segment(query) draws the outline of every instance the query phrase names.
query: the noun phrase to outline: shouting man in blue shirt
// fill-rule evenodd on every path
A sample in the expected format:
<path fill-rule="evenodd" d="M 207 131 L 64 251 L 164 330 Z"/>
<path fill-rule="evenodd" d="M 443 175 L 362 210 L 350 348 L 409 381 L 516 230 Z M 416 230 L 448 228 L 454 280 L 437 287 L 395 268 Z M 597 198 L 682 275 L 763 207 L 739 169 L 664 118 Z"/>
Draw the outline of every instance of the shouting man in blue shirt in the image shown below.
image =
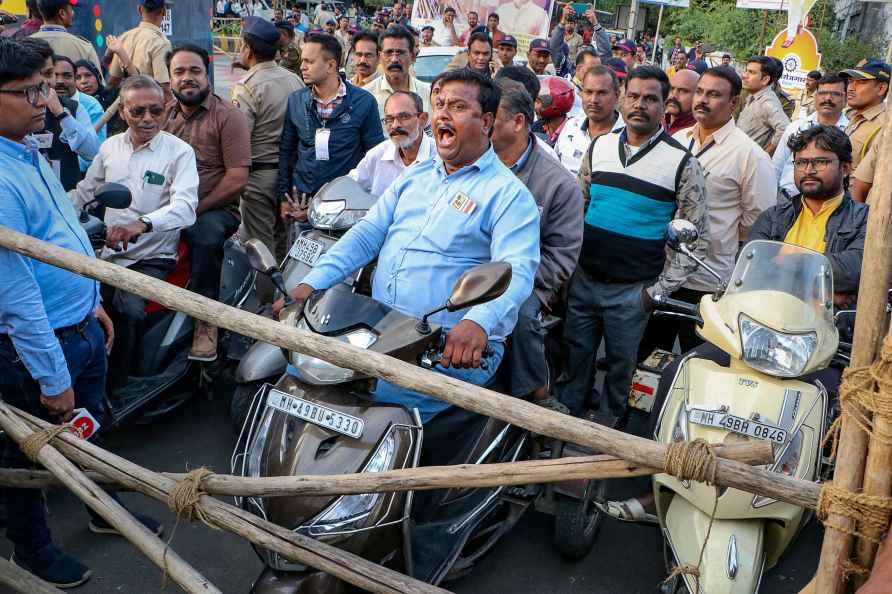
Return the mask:
<path fill-rule="evenodd" d="M 476 73 L 465 69 L 445 72 L 434 81 L 432 96 L 432 124 L 438 157 L 412 167 L 396 180 L 369 211 L 317 264 L 302 284 L 291 291 L 295 300 L 306 300 L 314 289 L 328 289 L 377 257 L 378 264 L 373 283 L 373 298 L 407 314 L 419 317 L 444 303 L 460 275 L 476 265 L 493 260 L 512 264 L 512 280 L 506 292 L 496 300 L 459 312 L 437 314 L 430 319 L 448 331 L 445 348 L 437 371 L 481 386 L 492 380 L 504 353 L 504 341 L 513 330 L 520 305 L 531 295 L 539 258 L 539 215 L 533 196 L 499 159 L 489 143 L 501 94 L 495 84 Z M 379 381 L 376 399 L 418 408 L 425 423 L 450 408 L 447 403 Z"/>
<path fill-rule="evenodd" d="M 68 420 L 76 407 L 85 408 L 102 424 L 107 351 L 111 346 L 113 331 L 110 320 L 100 306 L 98 283 L 81 276 L 0 248 L 0 392 L 6 402 L 44 419 Z M 80 254 L 94 256 L 91 246 L 68 196 L 30 134 L 42 129 L 51 89 L 41 74 L 44 58 L 30 46 L 0 38 L 0 224 Z M 88 579 L 91 572 L 76 560 L 62 553 L 53 545 L 46 522 L 43 499 L 37 491 L 10 488 L 6 490 L 7 536 L 15 545 L 13 561 L 48 582 L 62 588 L 78 586 Z M 2 467 L 25 468 L 30 464 L 18 448 L 11 444 L 4 449 Z M 95 515 L 89 526 L 95 532 L 114 533 L 114 529 Z M 158 531 L 160 525 L 146 518 L 148 528 Z"/>

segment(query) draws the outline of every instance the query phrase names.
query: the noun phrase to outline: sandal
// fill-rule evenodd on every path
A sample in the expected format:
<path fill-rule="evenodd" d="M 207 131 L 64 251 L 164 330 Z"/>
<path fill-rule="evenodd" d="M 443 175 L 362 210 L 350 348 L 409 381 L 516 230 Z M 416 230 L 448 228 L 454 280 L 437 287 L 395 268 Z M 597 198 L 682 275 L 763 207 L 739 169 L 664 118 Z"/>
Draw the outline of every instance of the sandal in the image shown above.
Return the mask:
<path fill-rule="evenodd" d="M 653 524 L 659 524 L 659 520 L 657 516 L 647 511 L 637 498 L 632 498 L 620 501 L 595 502 L 595 505 L 604 513 L 617 520 L 627 522 Z"/>

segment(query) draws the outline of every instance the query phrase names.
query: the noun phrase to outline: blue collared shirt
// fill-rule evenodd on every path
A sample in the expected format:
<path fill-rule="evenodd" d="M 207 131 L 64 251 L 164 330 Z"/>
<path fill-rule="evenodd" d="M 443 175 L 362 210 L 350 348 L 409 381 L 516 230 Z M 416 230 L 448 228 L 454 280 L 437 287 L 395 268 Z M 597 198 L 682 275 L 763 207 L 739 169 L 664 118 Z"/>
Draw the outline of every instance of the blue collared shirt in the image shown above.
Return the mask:
<path fill-rule="evenodd" d="M 0 248 L 0 333 L 9 335 L 20 358 L 45 395 L 56 395 L 68 388 L 71 382 L 64 354 L 53 330 L 78 323 L 99 306 L 99 283 L 79 275 Z M 93 253 L 86 233 L 81 226 L 72 203 L 44 157 L 39 154 L 35 143 L 22 144 L 0 137 L 0 224 L 58 246 L 92 257 Z"/>
<path fill-rule="evenodd" d="M 467 310 L 437 313 L 430 320 L 448 330 L 465 318 L 482 326 L 490 340 L 502 341 L 513 331 L 519 308 L 532 292 L 535 274 L 539 264 L 539 213 L 534 199 L 526 188 L 501 162 L 491 147 L 473 164 L 447 175 L 442 160 L 438 157 L 416 165 L 404 172 L 374 205 L 365 218 L 356 224 L 315 266 L 304 282 L 317 289 L 329 288 L 378 256 L 378 263 L 373 283 L 373 298 L 406 314 L 418 317 L 444 304 L 461 274 L 478 264 L 494 261 L 509 262 L 512 267 L 512 280 L 506 292 L 499 298 Z"/>
<path fill-rule="evenodd" d="M 93 153 L 94 157 L 99 147 L 107 138 L 107 128 L 105 124 L 97 131 L 95 131 L 95 125 L 101 118 L 104 114 L 104 109 L 98 100 L 91 96 L 81 92 L 77 92 L 72 99 L 79 103 L 78 115 L 84 111 L 90 124 L 88 128 L 94 132 L 97 142 L 96 149 Z M 92 161 L 92 157 L 86 158 L 79 156 L 79 161 L 82 172 L 86 172 L 89 166 Z M 79 122 L 83 123 L 84 119 L 78 118 Z"/>

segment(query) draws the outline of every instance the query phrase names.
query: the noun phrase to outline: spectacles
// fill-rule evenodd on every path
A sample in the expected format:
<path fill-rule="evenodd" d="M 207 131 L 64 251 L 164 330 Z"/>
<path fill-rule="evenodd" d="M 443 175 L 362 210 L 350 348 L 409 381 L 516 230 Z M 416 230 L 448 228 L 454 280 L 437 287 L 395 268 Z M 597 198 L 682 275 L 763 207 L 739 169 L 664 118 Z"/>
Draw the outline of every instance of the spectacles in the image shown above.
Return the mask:
<path fill-rule="evenodd" d="M 397 122 L 403 124 L 409 121 L 413 118 L 419 116 L 419 113 L 402 112 L 394 115 L 395 116 L 386 116 L 381 119 L 382 124 L 386 126 L 390 126 Z"/>
<path fill-rule="evenodd" d="M 39 106 L 40 99 L 47 99 L 50 93 L 50 86 L 45 82 L 40 83 L 40 84 L 16 90 L 12 89 L 0 89 L 0 93 L 7 94 L 23 95 L 31 106 L 35 107 Z"/>
<path fill-rule="evenodd" d="M 401 58 L 409 54 L 409 50 L 399 49 L 388 49 L 381 52 L 385 57 L 390 58 L 394 57 Z"/>
<path fill-rule="evenodd" d="M 806 159 L 795 159 L 793 162 L 795 168 L 801 170 L 807 170 L 813 167 L 816 172 L 821 172 L 827 169 L 830 165 L 836 161 L 836 159 L 824 158 Z"/>
<path fill-rule="evenodd" d="M 129 108 L 127 109 L 131 116 L 138 119 L 144 117 L 147 111 L 153 117 L 160 117 L 165 111 L 163 107 L 158 106 L 154 106 L 150 107 L 140 106 L 141 107 Z"/>

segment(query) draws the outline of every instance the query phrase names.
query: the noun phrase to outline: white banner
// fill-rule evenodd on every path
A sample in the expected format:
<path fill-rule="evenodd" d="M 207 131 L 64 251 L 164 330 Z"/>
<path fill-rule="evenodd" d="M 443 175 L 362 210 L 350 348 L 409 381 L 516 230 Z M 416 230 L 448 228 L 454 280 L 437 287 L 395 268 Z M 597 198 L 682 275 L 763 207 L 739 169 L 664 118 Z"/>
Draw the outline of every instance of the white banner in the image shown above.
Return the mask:
<path fill-rule="evenodd" d="M 741 8 L 767 10 L 787 10 L 790 4 L 790 0 L 737 0 L 736 4 L 737 8 Z"/>
<path fill-rule="evenodd" d="M 640 0 L 640 4 L 647 4 L 660 5 L 670 7 L 688 8 L 690 5 L 690 0 Z M 892 1 L 892 0 L 883 0 L 886 1 Z"/>

